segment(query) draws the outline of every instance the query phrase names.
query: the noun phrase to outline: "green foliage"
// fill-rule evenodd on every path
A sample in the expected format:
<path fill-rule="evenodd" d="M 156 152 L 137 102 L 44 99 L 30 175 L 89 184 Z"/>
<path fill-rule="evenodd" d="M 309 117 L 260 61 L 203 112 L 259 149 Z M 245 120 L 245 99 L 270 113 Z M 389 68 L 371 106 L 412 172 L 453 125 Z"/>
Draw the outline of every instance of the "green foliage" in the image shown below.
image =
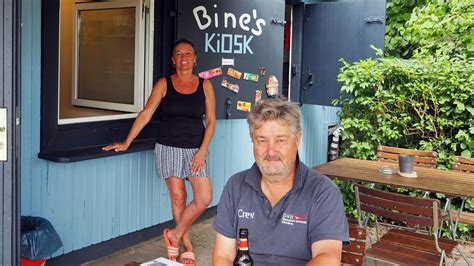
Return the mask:
<path fill-rule="evenodd" d="M 452 157 L 456 155 L 471 157 L 474 146 L 474 73 L 474 60 L 463 59 L 441 54 L 436 57 L 416 57 L 411 59 L 387 58 L 362 60 L 351 65 L 342 60 L 344 64 L 339 79 L 343 96 L 333 103 L 343 105 L 338 115 L 345 130 L 341 148 L 342 156 L 364 159 L 375 159 L 378 144 L 424 150 L 434 150 L 438 152 L 438 168 L 450 169 Z M 351 197 L 346 195 L 345 202 L 348 213 L 354 214 L 354 207 Z M 398 192 L 420 197 L 424 192 L 402 189 L 398 189 Z M 466 204 L 467 209 L 473 210 L 474 200 L 470 198 Z M 341 190 L 344 193 L 354 193 L 346 184 Z M 460 233 L 469 231 L 468 227 L 460 227 Z M 442 193 L 433 196 L 441 199 L 446 198 Z"/>
<path fill-rule="evenodd" d="M 438 152 L 438 168 L 450 170 L 452 157 L 456 155 L 472 157 L 474 148 L 474 73 L 474 41 L 474 2 L 470 0 L 387 0 L 385 50 L 386 58 L 362 60 L 351 65 L 343 60 L 344 65 L 338 78 L 342 86 L 342 97 L 333 103 L 342 105 L 339 115 L 344 129 L 343 140 L 341 148 L 343 156 L 364 159 L 374 159 L 378 144 L 424 150 L 433 150 Z M 349 182 L 337 181 L 343 195 L 347 213 L 357 217 L 355 206 L 353 185 Z M 474 230 L 472 226 L 460 225 L 458 232 L 464 239 L 472 237 Z M 413 196 L 421 196 L 425 192 L 401 188 L 393 189 L 383 187 L 386 189 Z M 474 212 L 474 199 L 468 199 L 465 204 L 465 209 Z M 447 196 L 439 193 L 430 195 L 444 202 Z M 459 207 L 461 201 L 455 200 L 452 206 Z M 378 54 L 382 57 L 382 52 L 378 49 Z"/>
<path fill-rule="evenodd" d="M 364 159 L 374 159 L 377 145 L 381 143 L 387 145 L 438 151 L 440 164 L 446 168 L 450 167 L 449 162 L 453 155 L 471 156 L 471 152 L 474 148 L 474 125 L 473 121 L 474 113 L 474 61 L 440 56 L 436 58 L 416 58 L 408 60 L 396 58 L 386 58 L 377 60 L 371 59 L 360 61 L 351 65 L 344 61 L 344 66 L 338 80 L 343 84 L 341 90 L 344 95 L 334 103 L 343 105 L 339 115 L 345 130 L 343 135 L 344 143 L 342 155 Z"/>
<path fill-rule="evenodd" d="M 445 53 L 451 56 L 460 56 L 469 58 L 474 56 L 474 47 L 473 43 L 474 33 L 474 3 L 472 0 L 428 1 L 419 1 L 389 0 L 387 4 L 386 38 L 386 54 L 404 58 L 409 58 L 414 54 L 432 55 L 441 53 Z"/>
<path fill-rule="evenodd" d="M 413 9 L 416 7 L 425 5 L 429 1 L 425 0 L 387 0 L 386 10 L 385 45 L 385 51 L 386 55 L 404 58 L 410 57 L 415 47 L 412 47 L 410 43 L 404 38 L 405 24 L 411 17 Z"/>
<path fill-rule="evenodd" d="M 425 6 L 415 8 L 410 19 L 406 24 L 406 29 L 403 35 L 405 40 L 414 47 L 417 47 L 415 52 L 425 55 L 432 55 L 441 53 L 445 53 L 451 56 L 461 56 L 469 58 L 474 56 L 474 2 L 471 0 L 452 0 L 448 1 L 435 1 Z"/>

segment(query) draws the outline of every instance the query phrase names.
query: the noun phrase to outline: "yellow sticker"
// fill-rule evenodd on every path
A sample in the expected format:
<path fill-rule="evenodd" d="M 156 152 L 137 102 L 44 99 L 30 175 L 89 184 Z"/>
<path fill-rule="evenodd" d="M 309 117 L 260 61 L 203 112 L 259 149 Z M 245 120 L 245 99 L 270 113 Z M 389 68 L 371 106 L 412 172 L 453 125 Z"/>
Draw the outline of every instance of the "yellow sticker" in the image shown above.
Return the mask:
<path fill-rule="evenodd" d="M 250 112 L 251 110 L 251 105 L 253 105 L 249 102 L 239 101 L 237 101 L 237 110 L 241 111 Z"/>
<path fill-rule="evenodd" d="M 237 79 L 240 79 L 242 75 L 242 72 L 240 72 L 234 69 L 229 67 L 227 72 L 227 76 L 228 75 Z"/>

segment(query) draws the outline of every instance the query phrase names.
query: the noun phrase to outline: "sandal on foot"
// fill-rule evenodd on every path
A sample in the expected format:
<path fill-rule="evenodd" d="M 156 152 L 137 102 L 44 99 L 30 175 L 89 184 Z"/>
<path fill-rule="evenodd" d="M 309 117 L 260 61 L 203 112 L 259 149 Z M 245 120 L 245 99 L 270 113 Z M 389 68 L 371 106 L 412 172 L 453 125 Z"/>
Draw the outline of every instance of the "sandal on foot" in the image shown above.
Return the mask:
<path fill-rule="evenodd" d="M 180 263 L 184 264 L 186 266 L 195 266 L 195 255 L 192 251 L 188 251 L 183 253 L 182 253 L 180 257 Z M 190 263 L 185 263 L 184 260 L 191 261 L 193 261 Z"/>
<path fill-rule="evenodd" d="M 165 228 L 163 232 L 163 236 L 165 241 L 167 252 L 167 258 L 173 261 L 177 261 L 176 260 L 179 255 L 179 247 L 177 247 L 173 246 L 168 236 L 169 228 Z"/>

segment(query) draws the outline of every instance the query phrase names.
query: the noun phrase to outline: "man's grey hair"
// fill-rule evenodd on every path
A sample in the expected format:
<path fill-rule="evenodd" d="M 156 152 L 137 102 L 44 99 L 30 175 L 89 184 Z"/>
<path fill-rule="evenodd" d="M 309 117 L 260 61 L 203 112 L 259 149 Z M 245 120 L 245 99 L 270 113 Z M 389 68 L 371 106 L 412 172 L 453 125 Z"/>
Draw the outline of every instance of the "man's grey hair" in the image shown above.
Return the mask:
<path fill-rule="evenodd" d="M 249 125 L 250 136 L 252 137 L 254 130 L 262 126 L 264 122 L 277 120 L 289 125 L 293 133 L 296 135 L 301 132 L 301 114 L 298 105 L 281 98 L 272 99 L 263 99 L 258 102 L 253 109 L 247 116 L 247 121 Z"/>

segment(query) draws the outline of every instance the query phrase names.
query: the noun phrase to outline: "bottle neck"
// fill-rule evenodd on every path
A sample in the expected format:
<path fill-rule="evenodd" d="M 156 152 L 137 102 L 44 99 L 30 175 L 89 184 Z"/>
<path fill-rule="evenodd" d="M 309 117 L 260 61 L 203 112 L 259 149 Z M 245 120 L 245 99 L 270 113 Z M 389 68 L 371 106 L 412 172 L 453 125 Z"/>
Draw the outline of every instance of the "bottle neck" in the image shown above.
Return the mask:
<path fill-rule="evenodd" d="M 238 245 L 238 249 L 241 251 L 248 251 L 249 247 L 248 249 L 248 239 L 246 238 L 239 238 Z"/>

